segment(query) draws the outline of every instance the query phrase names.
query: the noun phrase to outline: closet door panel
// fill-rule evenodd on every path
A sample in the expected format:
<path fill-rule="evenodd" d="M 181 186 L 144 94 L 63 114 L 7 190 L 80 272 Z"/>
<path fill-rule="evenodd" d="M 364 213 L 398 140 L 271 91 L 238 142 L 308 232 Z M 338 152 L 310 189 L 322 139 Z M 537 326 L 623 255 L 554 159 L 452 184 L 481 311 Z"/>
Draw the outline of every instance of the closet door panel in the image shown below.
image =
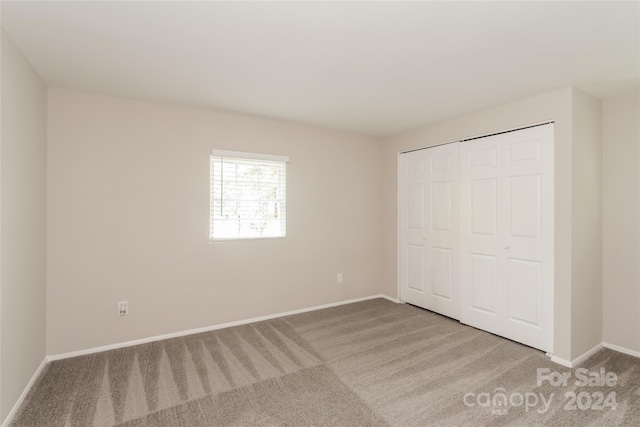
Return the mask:
<path fill-rule="evenodd" d="M 461 170 L 461 219 L 460 230 L 461 234 L 460 251 L 461 255 L 460 268 L 461 313 L 460 320 L 464 323 L 495 333 L 500 333 L 502 321 L 502 313 L 500 309 L 500 290 L 503 285 L 503 262 L 500 251 L 502 214 L 501 209 L 501 170 L 500 165 L 502 154 L 500 145 L 490 139 L 482 139 L 473 141 L 462 142 L 460 146 Z"/>
<path fill-rule="evenodd" d="M 420 293 L 424 293 L 424 281 L 425 263 L 424 246 L 422 245 L 407 244 L 407 285 L 409 290 L 416 291 Z"/>
<path fill-rule="evenodd" d="M 508 285 L 507 294 L 508 295 L 507 314 L 509 320 L 522 323 L 536 327 L 541 326 L 542 310 L 542 263 L 524 260 L 510 258 L 508 261 L 508 277 L 507 281 Z"/>
<path fill-rule="evenodd" d="M 498 312 L 498 258 L 494 256 L 483 254 L 471 253 L 470 258 L 471 262 L 470 281 L 471 294 L 470 295 L 470 305 L 472 310 L 497 318 Z"/>
<path fill-rule="evenodd" d="M 553 125 L 544 125 L 461 143 L 461 294 L 461 321 L 545 351 L 552 351 L 553 325 L 553 193 Z"/>
<path fill-rule="evenodd" d="M 408 185 L 407 190 L 407 227 L 411 230 L 423 230 L 424 226 L 424 184 L 420 183 L 413 183 Z"/>
<path fill-rule="evenodd" d="M 506 264 L 505 279 L 506 285 L 503 293 L 505 312 L 505 322 L 502 335 L 506 337 L 546 351 L 553 351 L 554 225 L 554 151 L 553 136 L 554 126 L 550 124 L 522 130 L 502 135 L 505 162 L 503 166 L 504 186 L 504 256 Z"/>
<path fill-rule="evenodd" d="M 522 175 L 508 178 L 507 185 L 507 198 L 509 202 L 507 215 L 508 227 L 507 231 L 510 237 L 539 240 L 540 239 L 541 217 L 541 208 L 540 204 L 541 192 L 541 178 L 540 174 L 533 174 L 529 175 Z"/>
<path fill-rule="evenodd" d="M 456 319 L 459 318 L 458 276 L 459 266 L 459 235 L 458 231 L 459 217 L 459 154 L 458 143 L 453 143 L 424 150 L 428 159 L 427 163 L 429 167 L 427 177 L 426 210 L 427 214 L 426 227 L 424 238 L 429 251 L 426 280 L 426 293 L 423 307 Z"/>
<path fill-rule="evenodd" d="M 458 231 L 459 217 L 459 175 L 458 142 L 457 143 L 401 154 L 399 164 L 400 210 L 400 297 L 403 301 L 455 318 L 459 316 L 458 288 L 459 278 L 459 235 Z"/>
<path fill-rule="evenodd" d="M 476 237 L 487 236 L 490 238 L 495 237 L 497 233 L 498 209 L 497 203 L 498 193 L 498 180 L 495 178 L 485 178 L 483 179 L 473 179 L 469 181 L 471 225 L 470 234 Z"/>
<path fill-rule="evenodd" d="M 458 196 L 452 194 L 452 184 L 451 180 L 446 181 L 432 182 L 431 185 L 431 208 L 432 228 L 433 232 L 452 232 L 452 201 L 455 196 Z"/>
<path fill-rule="evenodd" d="M 427 159 L 424 153 L 418 151 L 400 155 L 398 164 L 399 174 L 399 216 L 400 228 L 399 232 L 400 266 L 400 296 L 402 300 L 415 305 L 422 305 L 425 298 L 425 276 L 427 272 L 427 253 L 424 239 L 426 214 L 425 209 L 425 187 L 426 183 Z"/>
<path fill-rule="evenodd" d="M 453 300 L 453 294 L 454 272 L 453 268 L 454 264 L 454 258 L 452 249 L 435 247 L 431 247 L 431 257 L 433 269 L 433 284 L 432 295 L 449 301 Z"/>

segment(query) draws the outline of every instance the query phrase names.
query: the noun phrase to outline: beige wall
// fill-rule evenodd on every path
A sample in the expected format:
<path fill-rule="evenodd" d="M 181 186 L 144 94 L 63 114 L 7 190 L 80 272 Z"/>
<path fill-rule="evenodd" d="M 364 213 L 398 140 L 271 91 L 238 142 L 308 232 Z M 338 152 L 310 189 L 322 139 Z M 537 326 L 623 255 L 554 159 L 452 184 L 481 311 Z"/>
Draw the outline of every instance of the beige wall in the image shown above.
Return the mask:
<path fill-rule="evenodd" d="M 562 359 L 571 360 L 571 338 L 572 226 L 572 104 L 573 92 L 572 88 L 565 88 L 556 91 L 428 126 L 389 138 L 385 141 L 383 157 L 383 177 L 384 193 L 383 216 L 383 248 L 384 252 L 383 277 L 383 293 L 393 296 L 397 296 L 397 153 L 407 150 L 431 146 L 437 144 L 551 120 L 555 120 L 555 311 L 554 354 Z"/>
<path fill-rule="evenodd" d="M 287 123 L 224 113 L 118 99 L 53 88 L 49 90 L 48 165 L 48 222 L 47 353 L 52 355 L 276 313 L 380 293 L 381 204 L 380 145 L 371 138 Z M 290 156 L 288 171 L 287 238 L 209 244 L 209 155 L 212 148 L 257 152 Z M 125 317 L 116 317 L 116 302 L 128 299 L 131 313 Z M 338 272 L 344 273 L 344 284 L 335 284 Z"/>
<path fill-rule="evenodd" d="M 45 356 L 45 295 L 46 183 L 46 87 L 5 33 L 2 33 L 1 50 L 2 59 L 1 82 L 2 86 L 1 173 L 1 261 L 0 266 L 1 342 L 1 392 L 0 419 L 4 420 Z"/>
<path fill-rule="evenodd" d="M 602 343 L 602 102 L 580 90 L 573 88 L 573 186 L 572 209 L 573 213 L 572 230 L 572 331 L 571 355 L 574 359 Z"/>
<path fill-rule="evenodd" d="M 640 93 L 629 96 L 604 100 L 603 105 L 603 181 L 604 279 L 604 341 L 619 346 L 635 351 L 640 351 L 640 162 Z"/>

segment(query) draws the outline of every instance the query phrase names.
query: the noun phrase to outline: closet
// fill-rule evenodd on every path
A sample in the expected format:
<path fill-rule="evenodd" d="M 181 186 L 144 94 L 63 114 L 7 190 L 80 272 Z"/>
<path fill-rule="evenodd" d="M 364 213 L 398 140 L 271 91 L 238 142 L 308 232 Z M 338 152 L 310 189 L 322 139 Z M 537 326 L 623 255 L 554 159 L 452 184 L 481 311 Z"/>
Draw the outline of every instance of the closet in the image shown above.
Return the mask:
<path fill-rule="evenodd" d="M 554 225 L 554 125 L 550 123 L 399 154 L 399 267 L 401 300 L 453 318 L 470 325 L 548 352 L 553 351 Z"/>

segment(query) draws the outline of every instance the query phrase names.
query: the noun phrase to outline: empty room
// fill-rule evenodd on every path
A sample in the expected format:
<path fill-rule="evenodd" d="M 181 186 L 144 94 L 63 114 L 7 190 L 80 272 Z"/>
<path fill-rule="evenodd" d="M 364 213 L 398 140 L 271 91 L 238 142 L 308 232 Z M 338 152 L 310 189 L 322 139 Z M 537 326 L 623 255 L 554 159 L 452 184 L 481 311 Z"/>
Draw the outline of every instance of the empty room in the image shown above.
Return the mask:
<path fill-rule="evenodd" d="M 640 2 L 636 1 L 441 1 L 1 1 L 0 253 L 0 423 L 3 427 L 70 426 L 432 426 L 537 425 L 567 426 L 640 425 Z"/>

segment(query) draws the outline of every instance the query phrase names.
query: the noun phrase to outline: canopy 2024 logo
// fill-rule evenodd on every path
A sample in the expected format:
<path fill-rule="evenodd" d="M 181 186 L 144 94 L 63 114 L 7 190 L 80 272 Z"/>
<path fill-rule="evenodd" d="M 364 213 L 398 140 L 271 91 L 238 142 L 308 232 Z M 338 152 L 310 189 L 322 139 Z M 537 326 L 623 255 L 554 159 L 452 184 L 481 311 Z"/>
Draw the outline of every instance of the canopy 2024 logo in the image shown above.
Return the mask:
<path fill-rule="evenodd" d="M 586 391 L 569 391 L 564 394 L 565 400 L 564 410 L 588 410 L 603 411 L 607 409 L 612 410 L 616 410 L 617 406 L 616 395 L 616 391 L 604 392 L 599 390 L 594 392 Z M 572 384 L 577 387 L 599 387 L 614 388 L 617 384 L 618 378 L 616 373 L 612 372 L 607 372 L 603 366 L 599 371 L 590 371 L 585 368 L 579 368 L 575 370 L 575 380 Z M 572 378 L 572 372 L 551 372 L 549 368 L 537 368 L 537 385 L 541 386 L 546 382 L 555 387 L 566 387 L 570 385 L 569 382 Z"/>
<path fill-rule="evenodd" d="M 611 388 L 617 386 L 617 375 L 613 372 L 607 372 L 603 367 L 598 371 L 590 371 L 585 368 L 579 368 L 573 372 L 553 372 L 548 368 L 537 368 L 537 386 L 541 387 L 547 383 L 553 387 L 564 387 L 575 386 L 577 391 L 569 391 L 564 393 L 565 403 L 563 409 L 568 411 L 579 410 L 593 410 L 597 411 L 616 410 L 617 406 L 615 390 L 606 393 L 600 390 L 592 391 L 580 391 L 580 388 L 599 387 Z M 498 387 L 492 392 L 466 393 L 462 399 L 466 407 L 475 407 L 490 408 L 493 415 L 506 415 L 510 407 L 524 407 L 525 413 L 533 409 L 542 414 L 548 412 L 553 401 L 555 393 L 551 393 L 547 396 L 541 392 L 530 392 L 522 393 L 516 392 L 509 394 L 503 387 Z M 575 378 L 573 384 L 568 382 Z"/>

